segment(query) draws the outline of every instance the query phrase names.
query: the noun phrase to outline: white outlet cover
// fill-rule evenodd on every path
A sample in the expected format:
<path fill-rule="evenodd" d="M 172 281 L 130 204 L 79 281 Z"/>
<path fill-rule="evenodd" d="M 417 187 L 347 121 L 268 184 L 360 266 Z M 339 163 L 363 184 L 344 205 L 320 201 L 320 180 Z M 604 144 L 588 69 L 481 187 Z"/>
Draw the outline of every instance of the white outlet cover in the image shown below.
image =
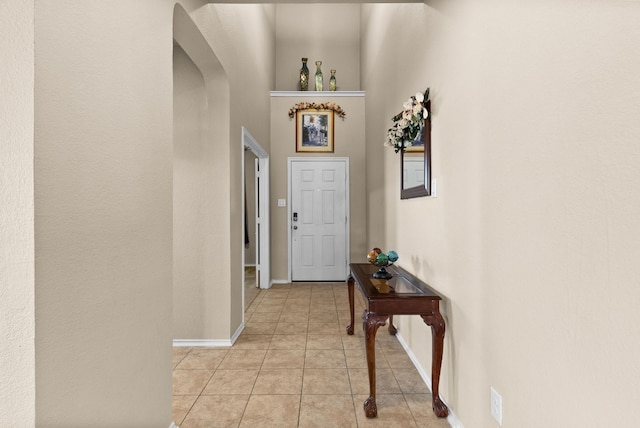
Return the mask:
<path fill-rule="evenodd" d="M 502 426 L 502 398 L 492 386 L 490 391 L 491 410 L 491 414 L 493 418 L 497 421 L 500 426 Z"/>

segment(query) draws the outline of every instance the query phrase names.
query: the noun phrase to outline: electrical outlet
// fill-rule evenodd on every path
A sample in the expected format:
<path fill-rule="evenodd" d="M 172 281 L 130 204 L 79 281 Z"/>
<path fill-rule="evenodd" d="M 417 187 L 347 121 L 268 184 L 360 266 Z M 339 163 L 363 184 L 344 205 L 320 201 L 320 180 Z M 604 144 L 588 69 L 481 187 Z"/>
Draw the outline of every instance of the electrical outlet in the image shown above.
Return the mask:
<path fill-rule="evenodd" d="M 502 426 L 502 398 L 492 386 L 490 392 L 491 414 L 493 418 L 497 421 L 500 426 Z"/>

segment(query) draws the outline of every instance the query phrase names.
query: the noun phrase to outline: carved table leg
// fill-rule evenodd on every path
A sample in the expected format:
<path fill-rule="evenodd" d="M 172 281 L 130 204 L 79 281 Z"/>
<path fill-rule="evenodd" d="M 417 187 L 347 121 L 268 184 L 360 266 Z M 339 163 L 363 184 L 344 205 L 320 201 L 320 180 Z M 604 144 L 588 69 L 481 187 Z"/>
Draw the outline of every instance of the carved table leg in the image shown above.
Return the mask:
<path fill-rule="evenodd" d="M 428 315 L 421 315 L 425 323 L 431 327 L 432 331 L 432 407 L 435 414 L 439 417 L 446 417 L 449 413 L 447 406 L 442 401 L 439 395 L 439 384 L 442 360 L 443 356 L 443 348 L 445 329 L 445 323 L 443 318 L 439 312 Z"/>
<path fill-rule="evenodd" d="M 354 335 L 354 278 L 350 275 L 347 281 L 348 292 L 350 311 L 350 324 L 346 327 L 347 335 Z"/>
<path fill-rule="evenodd" d="M 376 377 L 375 354 L 375 336 L 377 331 L 380 326 L 384 325 L 388 316 L 382 316 L 370 313 L 371 312 L 365 312 L 363 319 L 363 325 L 365 332 L 366 353 L 370 392 L 370 396 L 364 403 L 365 417 L 372 418 L 377 416 L 376 393 Z"/>
<path fill-rule="evenodd" d="M 389 318 L 389 322 L 388 331 L 390 335 L 394 335 L 394 337 L 397 333 L 397 330 L 394 325 L 393 322 L 393 316 L 392 314 Z"/>

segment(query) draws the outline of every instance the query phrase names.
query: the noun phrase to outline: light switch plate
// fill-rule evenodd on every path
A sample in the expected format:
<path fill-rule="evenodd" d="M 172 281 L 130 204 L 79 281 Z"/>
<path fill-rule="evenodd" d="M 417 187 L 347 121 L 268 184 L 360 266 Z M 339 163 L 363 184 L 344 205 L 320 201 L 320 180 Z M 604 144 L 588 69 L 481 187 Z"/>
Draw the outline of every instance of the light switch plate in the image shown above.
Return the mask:
<path fill-rule="evenodd" d="M 502 425 L 502 398 L 492 386 L 490 391 L 491 409 L 491 414 L 493 418 L 497 421 L 500 426 Z"/>

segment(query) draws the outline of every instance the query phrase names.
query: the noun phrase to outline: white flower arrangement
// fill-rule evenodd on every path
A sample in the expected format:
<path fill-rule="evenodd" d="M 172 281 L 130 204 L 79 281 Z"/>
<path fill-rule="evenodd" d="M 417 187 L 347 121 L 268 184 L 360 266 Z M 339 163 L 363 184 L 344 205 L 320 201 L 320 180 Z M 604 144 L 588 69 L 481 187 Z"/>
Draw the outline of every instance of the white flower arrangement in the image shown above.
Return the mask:
<path fill-rule="evenodd" d="M 424 122 L 429 116 L 427 104 L 429 100 L 429 88 L 427 88 L 424 94 L 419 92 L 407 100 L 403 105 L 403 111 L 392 118 L 394 123 L 388 131 L 385 146 L 393 147 L 396 153 L 409 147 L 421 136 L 424 126 Z"/>

